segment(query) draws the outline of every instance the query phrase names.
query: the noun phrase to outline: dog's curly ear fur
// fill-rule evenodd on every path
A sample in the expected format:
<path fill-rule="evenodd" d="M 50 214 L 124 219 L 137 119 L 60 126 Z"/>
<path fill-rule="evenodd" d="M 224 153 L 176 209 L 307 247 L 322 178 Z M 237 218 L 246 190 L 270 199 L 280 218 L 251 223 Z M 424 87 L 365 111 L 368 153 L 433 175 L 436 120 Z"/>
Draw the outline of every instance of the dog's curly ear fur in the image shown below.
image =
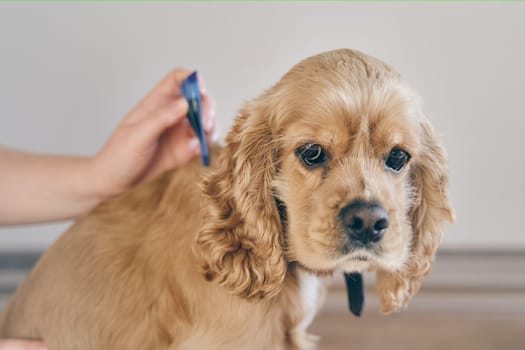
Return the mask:
<path fill-rule="evenodd" d="M 436 251 L 442 239 L 445 222 L 454 222 L 454 215 L 447 194 L 448 173 L 446 153 L 431 125 L 422 117 L 421 128 L 423 147 L 420 158 L 411 168 L 411 179 L 414 193 L 413 204 L 409 213 L 413 233 L 409 258 L 403 270 L 393 273 L 385 271 L 377 271 L 377 289 L 380 297 L 383 313 L 389 313 L 398 310 L 407 304 L 410 297 L 417 293 L 425 276 L 429 273 L 433 264 Z"/>
<path fill-rule="evenodd" d="M 271 110 L 260 101 L 256 100 L 249 103 L 243 108 L 226 140 L 226 147 L 219 160 L 219 167 L 204 180 L 204 193 L 210 200 L 210 212 L 204 228 L 199 234 L 197 241 L 197 248 L 204 261 L 203 267 L 206 278 L 217 282 L 237 295 L 253 300 L 274 296 L 280 290 L 286 271 L 286 266 L 282 249 L 282 228 L 276 203 L 272 193 L 272 181 L 276 171 L 279 149 L 273 134 Z"/>

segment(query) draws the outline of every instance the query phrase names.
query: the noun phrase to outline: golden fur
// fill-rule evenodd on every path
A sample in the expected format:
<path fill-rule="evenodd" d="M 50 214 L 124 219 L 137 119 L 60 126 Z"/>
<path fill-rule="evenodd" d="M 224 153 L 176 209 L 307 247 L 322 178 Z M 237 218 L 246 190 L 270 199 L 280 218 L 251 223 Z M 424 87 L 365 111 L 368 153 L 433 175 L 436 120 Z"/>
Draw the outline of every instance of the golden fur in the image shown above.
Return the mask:
<path fill-rule="evenodd" d="M 352 50 L 337 50 L 311 57 L 297 64 L 271 89 L 245 105 L 227 138 L 225 148 L 213 150 L 211 169 L 202 168 L 198 160 L 99 206 L 70 229 L 48 250 L 8 305 L 0 322 L 0 334 L 5 337 L 43 338 L 50 349 L 306 349 L 315 344 L 305 331 L 321 304 L 325 288 L 322 276 L 340 271 L 377 270 L 377 288 L 384 312 L 392 312 L 404 306 L 430 271 L 436 250 L 441 240 L 444 222 L 454 220 L 447 196 L 447 163 L 445 153 L 434 131 L 421 112 L 418 98 L 400 79 L 398 73 L 381 61 Z M 348 241 L 336 214 L 354 199 L 374 200 L 385 208 L 390 218 L 390 225 L 382 240 L 372 249 L 344 252 L 341 248 Z M 306 143 L 320 144 L 329 152 L 327 166 L 308 170 L 298 159 L 294 150 Z M 411 161 L 401 173 L 395 174 L 384 167 L 384 160 L 393 147 L 401 147 L 411 154 Z M 203 178 L 200 190 L 196 184 L 197 178 Z"/>

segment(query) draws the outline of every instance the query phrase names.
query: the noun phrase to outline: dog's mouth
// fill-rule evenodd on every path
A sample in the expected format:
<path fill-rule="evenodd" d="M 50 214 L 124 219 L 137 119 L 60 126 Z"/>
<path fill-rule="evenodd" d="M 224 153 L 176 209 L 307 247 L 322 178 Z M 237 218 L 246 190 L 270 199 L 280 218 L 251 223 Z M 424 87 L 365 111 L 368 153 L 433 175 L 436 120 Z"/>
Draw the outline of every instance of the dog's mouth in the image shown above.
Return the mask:
<path fill-rule="evenodd" d="M 378 249 L 359 247 L 354 247 L 349 251 L 338 249 L 334 249 L 323 242 L 312 241 L 310 245 L 315 247 L 309 254 L 305 254 L 302 259 L 297 256 L 292 254 L 290 260 L 297 264 L 304 269 L 319 276 L 333 275 L 335 273 L 361 273 L 372 270 L 380 266 L 383 259 Z"/>
<path fill-rule="evenodd" d="M 356 256 L 351 258 L 350 260 L 365 261 L 369 261 L 369 257 L 362 255 L 358 255 Z"/>
<path fill-rule="evenodd" d="M 380 245 L 372 242 L 366 243 L 353 242 L 345 239 L 340 246 L 338 253 L 339 257 L 337 260 L 337 264 L 341 270 L 347 273 L 358 272 L 362 272 L 371 267 L 378 266 L 383 259 L 384 252 Z"/>
<path fill-rule="evenodd" d="M 338 259 L 338 270 L 339 270 L 345 273 L 361 273 L 369 270 L 373 268 L 378 265 L 379 258 L 374 252 L 366 250 L 359 250 L 359 251 L 347 254 Z"/>

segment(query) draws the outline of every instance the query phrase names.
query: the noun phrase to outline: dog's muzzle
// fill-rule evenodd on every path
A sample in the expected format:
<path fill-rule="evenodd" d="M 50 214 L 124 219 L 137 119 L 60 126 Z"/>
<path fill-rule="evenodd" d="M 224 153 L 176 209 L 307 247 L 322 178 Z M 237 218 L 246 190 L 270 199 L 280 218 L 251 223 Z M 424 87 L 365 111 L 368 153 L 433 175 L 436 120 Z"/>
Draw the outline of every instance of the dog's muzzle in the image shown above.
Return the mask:
<path fill-rule="evenodd" d="M 380 205 L 376 203 L 359 200 L 355 200 L 343 208 L 339 214 L 340 220 L 348 237 L 351 241 L 365 245 L 378 242 L 384 235 L 389 225 L 389 218 L 385 209 Z"/>

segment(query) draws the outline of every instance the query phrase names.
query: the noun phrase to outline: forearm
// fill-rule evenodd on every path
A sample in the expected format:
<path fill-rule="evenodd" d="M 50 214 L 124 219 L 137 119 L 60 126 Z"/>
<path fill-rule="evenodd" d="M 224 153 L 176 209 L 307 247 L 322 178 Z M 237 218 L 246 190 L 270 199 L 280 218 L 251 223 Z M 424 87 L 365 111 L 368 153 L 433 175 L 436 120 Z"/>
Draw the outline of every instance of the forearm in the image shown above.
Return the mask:
<path fill-rule="evenodd" d="M 91 158 L 77 157 L 54 156 L 26 153 L 0 147 L 0 224 L 24 224 L 55 221 L 74 218 L 85 213 L 95 206 L 104 199 L 103 194 L 98 192 L 94 185 L 98 182 L 91 176 Z"/>

